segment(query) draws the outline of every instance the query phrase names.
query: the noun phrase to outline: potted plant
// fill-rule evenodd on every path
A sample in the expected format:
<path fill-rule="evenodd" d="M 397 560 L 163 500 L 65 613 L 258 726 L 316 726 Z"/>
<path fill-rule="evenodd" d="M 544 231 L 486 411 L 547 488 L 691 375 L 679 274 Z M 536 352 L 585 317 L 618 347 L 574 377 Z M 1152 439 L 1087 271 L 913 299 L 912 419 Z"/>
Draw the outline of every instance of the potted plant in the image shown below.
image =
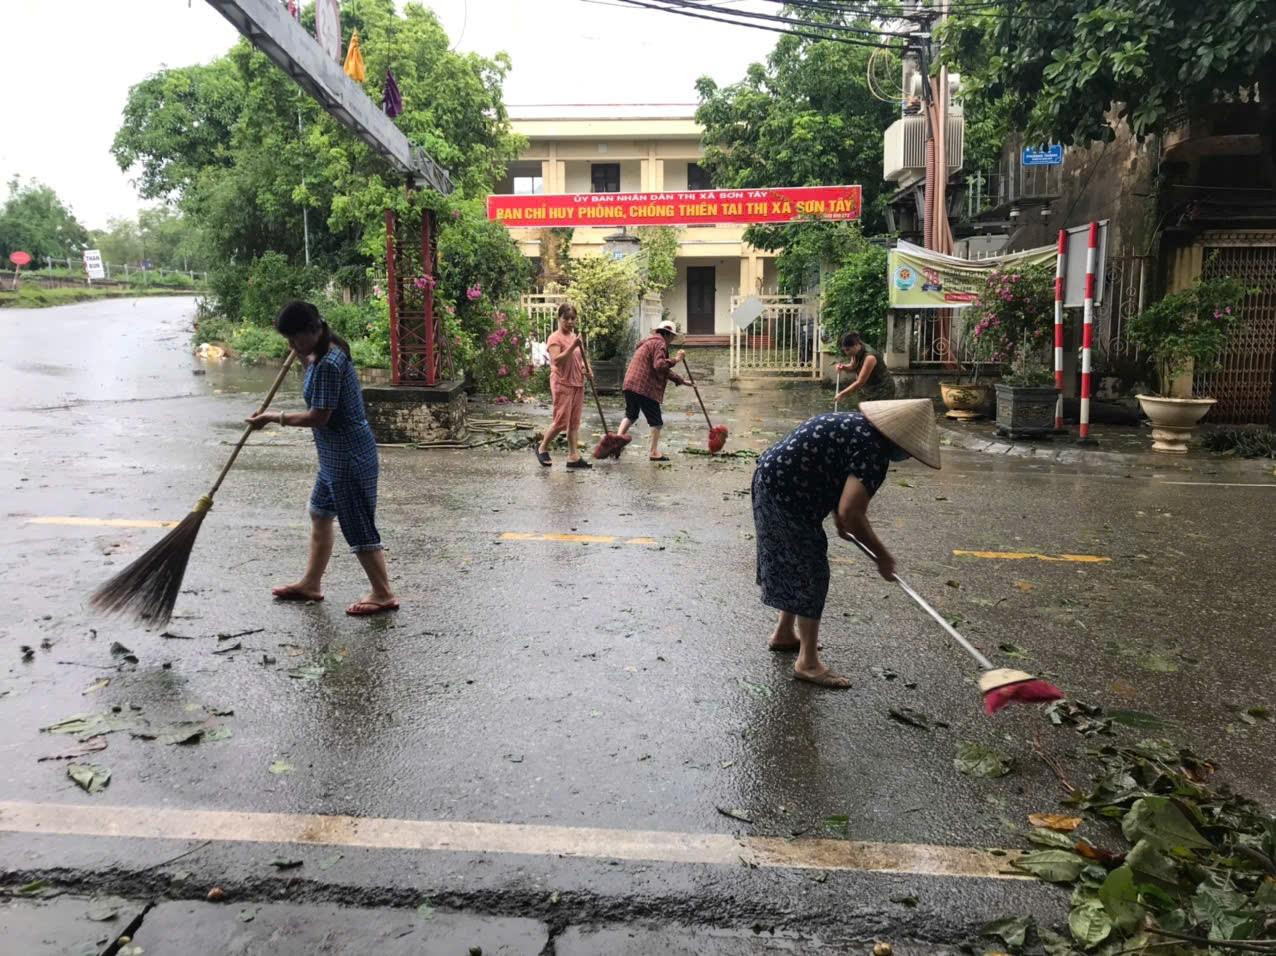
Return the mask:
<path fill-rule="evenodd" d="M 983 416 L 991 404 L 992 390 L 991 384 L 979 381 L 984 364 L 990 359 L 989 341 L 973 334 L 975 312 L 969 308 L 964 311 L 965 319 L 956 351 L 957 378 L 953 381 L 941 381 L 939 385 L 948 418 L 956 420 L 974 420 Z"/>
<path fill-rule="evenodd" d="M 998 433 L 1014 438 L 1043 436 L 1053 431 L 1056 406 L 1059 394 L 1055 386 L 1053 372 L 1044 361 L 1042 348 L 1039 342 L 1034 344 L 1025 338 L 1016 347 L 1011 363 L 1011 370 L 996 386 L 996 423 Z"/>
<path fill-rule="evenodd" d="M 1253 291 L 1237 280 L 1227 277 L 1197 281 L 1187 288 L 1167 295 L 1132 319 L 1129 328 L 1129 339 L 1147 353 L 1155 368 L 1158 392 L 1152 395 L 1138 394 L 1136 398 L 1152 425 L 1153 449 L 1162 453 L 1183 454 L 1196 427 L 1217 400 L 1209 397 L 1193 397 L 1191 379 L 1186 375 L 1213 367 L 1232 330 L 1241 319 L 1240 303 Z"/>
<path fill-rule="evenodd" d="M 988 362 L 1003 363 L 1013 360 L 1018 352 L 1044 348 L 1053 324 L 1053 293 L 1049 271 L 1045 266 L 1025 266 L 1011 269 L 994 269 L 986 276 L 976 299 L 967 309 L 959 353 L 962 357 L 959 366 L 971 368 L 971 385 L 941 383 L 941 390 L 951 418 L 977 418 L 975 410 L 990 403 L 992 386 L 977 384 L 981 364 Z"/>

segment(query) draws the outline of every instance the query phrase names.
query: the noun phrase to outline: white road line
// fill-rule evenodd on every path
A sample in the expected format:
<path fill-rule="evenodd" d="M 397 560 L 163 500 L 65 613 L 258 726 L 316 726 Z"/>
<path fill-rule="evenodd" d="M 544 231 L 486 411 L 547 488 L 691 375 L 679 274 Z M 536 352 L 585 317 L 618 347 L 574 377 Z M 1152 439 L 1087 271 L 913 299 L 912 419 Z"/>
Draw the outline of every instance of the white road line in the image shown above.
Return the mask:
<path fill-rule="evenodd" d="M 1172 481 L 1158 480 L 1157 483 L 1168 485 L 1212 487 L 1247 488 L 1266 488 L 1276 490 L 1276 482 L 1266 483 L 1238 483 L 1216 482 L 1182 481 Z"/>
<path fill-rule="evenodd" d="M 921 844 L 864 842 L 825 839 L 789 840 L 783 838 L 478 822 L 463 822 L 147 807 L 0 802 L 0 832 L 94 837 L 297 844 L 447 852 L 486 853 L 734 866 L 743 862 L 761 867 L 852 871 L 995 879 L 1032 879 L 1008 866 L 1018 851 Z"/>

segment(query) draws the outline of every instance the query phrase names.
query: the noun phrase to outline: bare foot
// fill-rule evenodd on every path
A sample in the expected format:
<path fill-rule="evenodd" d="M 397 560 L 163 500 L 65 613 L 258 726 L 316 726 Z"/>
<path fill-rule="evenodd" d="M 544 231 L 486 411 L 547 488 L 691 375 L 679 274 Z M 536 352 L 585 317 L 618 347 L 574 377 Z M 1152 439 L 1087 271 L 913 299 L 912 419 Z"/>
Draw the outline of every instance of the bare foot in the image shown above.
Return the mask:
<path fill-rule="evenodd" d="M 309 588 L 300 583 L 296 583 L 272 588 L 272 595 L 279 601 L 321 601 L 325 598 L 322 593 L 316 589 Z"/>
<path fill-rule="evenodd" d="M 834 673 L 826 667 L 816 671 L 802 671 L 795 667 L 794 676 L 796 680 L 809 682 L 824 687 L 834 689 L 848 689 L 852 686 L 849 678 Z"/>

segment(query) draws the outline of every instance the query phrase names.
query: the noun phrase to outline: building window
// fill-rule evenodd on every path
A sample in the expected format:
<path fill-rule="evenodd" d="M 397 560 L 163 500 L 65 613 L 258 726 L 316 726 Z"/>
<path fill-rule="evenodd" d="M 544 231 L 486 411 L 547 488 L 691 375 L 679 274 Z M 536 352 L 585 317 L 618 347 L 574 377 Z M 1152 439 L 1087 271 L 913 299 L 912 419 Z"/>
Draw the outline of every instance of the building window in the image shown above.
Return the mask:
<path fill-rule="evenodd" d="M 615 163 L 607 164 L 591 164 L 591 191 L 595 193 L 609 192 L 614 193 L 620 192 L 620 164 Z"/>
<path fill-rule="evenodd" d="M 543 177 L 539 176 L 515 176 L 513 179 L 513 192 L 517 195 L 538 195 L 544 193 L 543 182 Z"/>
<path fill-rule="evenodd" d="M 708 172 L 701 166 L 697 163 L 688 163 L 687 170 L 687 188 L 690 190 L 709 190 L 713 188 Z"/>

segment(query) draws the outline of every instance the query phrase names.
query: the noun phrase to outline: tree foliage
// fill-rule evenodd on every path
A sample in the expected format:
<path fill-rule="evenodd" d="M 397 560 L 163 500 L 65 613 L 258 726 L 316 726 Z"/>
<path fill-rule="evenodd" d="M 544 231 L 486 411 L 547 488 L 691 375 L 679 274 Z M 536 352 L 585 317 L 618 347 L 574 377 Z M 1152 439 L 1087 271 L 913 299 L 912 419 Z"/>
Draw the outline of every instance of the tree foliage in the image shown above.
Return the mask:
<path fill-rule="evenodd" d="M 882 348 L 885 344 L 885 320 L 889 307 L 887 272 L 887 253 L 883 248 L 864 242 L 858 250 L 848 254 L 839 268 L 825 279 L 823 288 L 822 328 L 835 343 L 846 331 L 859 331 L 870 344 Z"/>
<path fill-rule="evenodd" d="M 101 252 L 104 261 L 116 265 L 136 265 L 148 260 L 156 269 L 193 270 L 207 270 L 211 262 L 207 252 L 203 232 L 190 218 L 167 206 L 141 210 L 135 218 L 111 218 L 106 229 L 91 231 L 91 244 Z"/>
<path fill-rule="evenodd" d="M 642 282 L 635 259 L 614 260 L 605 256 L 591 256 L 573 260 L 570 265 L 570 284 L 566 293 L 578 312 L 581 327 L 590 345 L 591 353 L 601 359 L 609 359 L 624 350 L 631 317 L 638 305 L 638 297 L 642 290 Z"/>
<path fill-rule="evenodd" d="M 677 277 L 676 259 L 679 239 L 679 232 L 677 228 L 669 226 L 650 226 L 638 228 L 637 233 L 641 248 L 643 289 L 644 293 L 661 293 L 673 286 Z"/>
<path fill-rule="evenodd" d="M 123 169 L 136 169 L 142 196 L 172 200 L 209 238 L 209 253 L 229 270 L 242 270 L 269 252 L 279 254 L 295 269 L 304 261 L 303 209 L 309 212 L 310 263 L 343 285 L 359 286 L 384 256 L 383 208 L 406 210 L 413 204 L 382 160 L 323 111 L 263 55 L 241 40 L 227 54 L 207 66 L 162 70 L 131 89 L 112 153 Z M 395 121 L 411 142 L 422 146 L 452 173 L 460 201 L 485 194 L 519 148 L 520 140 L 511 133 L 500 90 L 509 61 L 456 52 L 434 14 L 415 2 L 397 14 L 393 0 L 361 0 L 341 5 L 345 41 L 358 28 L 367 69 L 367 94 L 377 102 L 387 68 L 392 69 L 402 94 L 404 111 Z M 476 226 L 473 215 L 444 218 L 444 229 Z M 313 10 L 306 9 L 302 25 L 313 30 Z"/>
<path fill-rule="evenodd" d="M 10 252 L 21 250 L 32 254 L 34 267 L 42 266 L 45 257 L 77 257 L 88 245 L 89 235 L 68 207 L 64 205 L 53 189 L 37 181 L 23 182 L 15 176 L 8 184 L 8 196 L 0 211 L 0 255 L 6 263 Z"/>
<path fill-rule="evenodd" d="M 1079 145 L 1112 138 L 1111 115 L 1125 119 L 1138 137 L 1166 132 L 1184 112 L 1204 111 L 1224 97 L 1236 98 L 1262 80 L 1266 89 L 1276 81 L 1276 10 L 1270 0 L 1189 3 L 1167 0 L 1002 0 L 994 16 L 985 11 L 971 11 L 952 17 L 945 28 L 947 55 L 975 91 L 988 100 L 1005 102 L 1012 122 L 1032 135 Z M 1270 124 L 1272 109 L 1264 104 Z"/>

